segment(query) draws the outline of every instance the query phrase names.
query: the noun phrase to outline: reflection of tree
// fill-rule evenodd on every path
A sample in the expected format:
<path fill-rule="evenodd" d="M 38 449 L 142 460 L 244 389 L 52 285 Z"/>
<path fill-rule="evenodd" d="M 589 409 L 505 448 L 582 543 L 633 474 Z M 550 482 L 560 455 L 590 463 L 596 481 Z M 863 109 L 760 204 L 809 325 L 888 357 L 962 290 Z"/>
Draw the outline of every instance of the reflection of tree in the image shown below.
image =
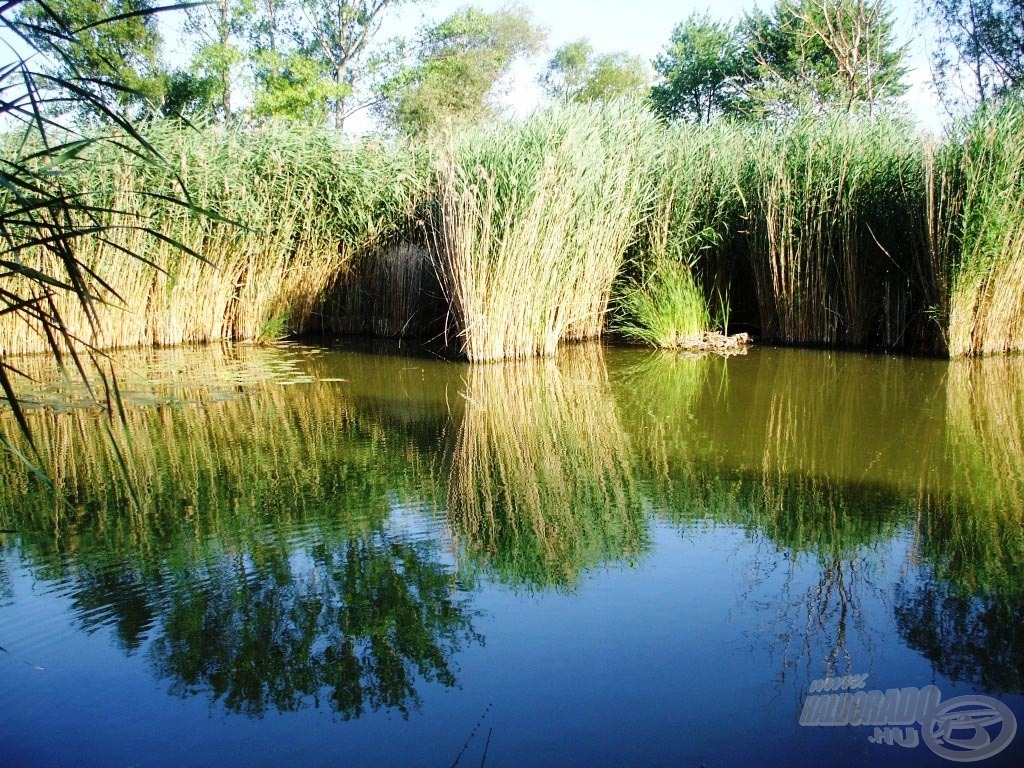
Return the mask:
<path fill-rule="evenodd" d="M 208 693 L 230 710 L 259 716 L 269 709 L 291 711 L 328 697 L 332 709 L 348 719 L 379 708 L 396 709 L 404 714 L 418 702 L 417 681 L 435 681 L 450 687 L 456 682 L 450 659 L 467 641 L 477 640 L 465 605 L 453 591 L 452 578 L 427 545 L 394 540 L 382 533 L 366 533 L 334 547 L 319 546 L 311 553 L 312 568 L 300 576 L 296 564 L 281 560 L 257 570 L 249 567 L 242 557 L 224 558 L 167 595 L 171 603 L 150 653 L 158 674 L 172 679 L 172 691 L 180 695 Z"/>
<path fill-rule="evenodd" d="M 159 574 L 145 574 L 140 568 L 124 563 L 88 563 L 79 568 L 70 594 L 75 612 L 81 617 L 85 629 L 93 629 L 112 624 L 117 641 L 126 652 L 134 652 L 141 646 L 154 622 L 157 610 L 153 603 L 153 595 L 160 592 Z"/>
<path fill-rule="evenodd" d="M 405 712 L 416 705 L 420 683 L 454 684 L 452 655 L 475 636 L 466 604 L 453 590 L 453 578 L 434 548 L 390 535 L 388 520 L 395 503 L 416 506 L 438 496 L 427 470 L 434 459 L 419 446 L 435 444 L 447 417 L 443 392 L 410 385 L 391 398 L 404 379 L 409 360 L 305 357 L 298 353 L 240 348 L 227 353 L 214 349 L 141 359 L 138 366 L 157 380 L 151 385 L 126 382 L 124 430 L 132 449 L 128 469 L 140 503 L 137 509 L 127 502 L 117 459 L 88 410 L 34 410 L 28 416 L 61 489 L 79 502 L 72 510 L 35 487 L 22 468 L 0 465 L 0 527 L 19 530 L 19 549 L 36 578 L 56 583 L 71 598 L 76 622 L 87 631 L 110 629 L 123 650 L 148 654 L 156 671 L 181 695 L 210 695 L 231 711 L 258 714 L 273 709 L 290 710 L 322 701 L 348 719 L 379 707 Z M 389 413 L 355 406 L 352 379 L 361 395 L 380 394 L 402 422 L 402 439 L 396 439 Z M 56 389 L 52 401 L 73 397 Z"/>
<path fill-rule="evenodd" d="M 907 517 L 897 498 L 873 488 L 778 474 L 725 478 L 721 473 L 693 471 L 685 484 L 690 500 L 674 505 L 673 519 L 679 522 L 708 519 L 741 526 L 759 545 L 746 573 L 747 584 L 739 598 L 762 615 L 757 641 L 767 641 L 769 652 L 780 657 L 779 682 L 792 673 L 810 678 L 866 671 L 860 668 L 871 655 L 872 635 L 866 607 L 883 599 L 884 589 L 876 580 L 885 542 L 895 536 Z"/>
<path fill-rule="evenodd" d="M 935 578 L 916 583 L 898 585 L 895 596 L 895 618 L 900 634 L 909 646 L 917 650 L 936 666 L 937 671 L 955 681 L 971 682 L 988 693 L 1024 693 L 1024 617 L 1019 596 L 1008 596 L 995 593 L 966 594 L 947 582 Z"/>

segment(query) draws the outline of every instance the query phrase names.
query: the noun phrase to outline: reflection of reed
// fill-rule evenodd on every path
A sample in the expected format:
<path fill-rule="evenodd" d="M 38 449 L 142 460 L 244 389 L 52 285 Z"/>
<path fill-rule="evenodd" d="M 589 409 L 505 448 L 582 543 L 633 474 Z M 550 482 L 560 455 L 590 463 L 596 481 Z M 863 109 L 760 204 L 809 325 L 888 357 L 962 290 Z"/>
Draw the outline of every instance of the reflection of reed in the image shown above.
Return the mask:
<path fill-rule="evenodd" d="M 928 405 L 941 401 L 942 376 L 922 375 L 909 361 L 855 356 L 802 353 L 783 361 L 767 360 L 759 371 L 750 403 L 751 425 L 755 429 L 750 441 L 761 449 L 750 457 L 750 469 L 759 468 L 766 477 L 797 474 L 839 482 L 864 483 L 913 491 L 930 482 L 943 455 L 940 431 Z"/>
<path fill-rule="evenodd" d="M 707 389 L 721 390 L 726 384 L 724 359 L 716 356 L 692 356 L 669 351 L 659 351 L 618 368 L 612 384 L 616 394 L 616 403 L 623 421 L 629 424 L 635 450 L 646 466 L 658 468 L 662 481 L 669 478 L 670 456 L 680 452 L 695 453 L 700 449 L 691 442 L 695 437 L 699 442 L 701 436 L 692 430 L 692 410 Z"/>
<path fill-rule="evenodd" d="M 930 566 L 930 579 L 901 582 L 894 596 L 894 613 L 901 637 L 945 675 L 992 693 L 1020 693 L 1024 688 L 1024 645 L 1021 641 L 1021 601 L 1024 596 L 1024 357 L 1007 357 L 951 362 L 946 393 L 946 442 L 952 463 L 949 494 L 922 503 L 916 530 L 919 557 Z"/>
<path fill-rule="evenodd" d="M 639 503 L 627 435 L 618 422 L 608 386 L 603 354 L 598 346 L 565 348 L 557 362 L 547 360 L 469 368 L 464 397 L 467 404 L 454 448 L 448 494 L 449 520 L 467 555 L 507 580 L 537 585 L 571 585 L 582 569 L 635 556 L 645 547 L 645 517 Z"/>
<path fill-rule="evenodd" d="M 945 363 L 794 350 L 761 350 L 742 358 L 693 360 L 652 357 L 635 375 L 624 378 L 615 396 L 624 412 L 649 427 L 635 432 L 646 445 L 638 450 L 655 464 L 669 467 L 694 462 L 728 472 L 761 473 L 767 481 L 798 475 L 839 483 L 873 484 L 896 490 L 914 490 L 939 484 L 945 474 L 942 422 L 935 414 L 942 406 Z"/>
<path fill-rule="evenodd" d="M 947 395 L 948 442 L 955 461 L 956 492 L 968 495 L 975 504 L 982 502 L 990 506 L 1011 509 L 1019 514 L 1024 508 L 1024 357 L 1012 357 L 953 362 L 950 366 Z"/>
<path fill-rule="evenodd" d="M 951 362 L 948 379 L 946 416 L 948 449 L 952 466 L 947 494 L 923 505 L 919 529 L 921 554 L 960 595 L 1024 595 L 1024 388 L 1024 357 Z"/>
<path fill-rule="evenodd" d="M 851 659 L 866 658 L 870 640 L 864 605 L 878 600 L 871 564 L 910 517 L 897 494 L 871 483 L 864 470 L 873 454 L 887 446 L 880 433 L 858 434 L 878 390 L 863 392 L 864 378 L 844 371 L 843 358 L 787 352 L 779 358 L 763 350 L 744 360 L 692 359 L 657 354 L 629 367 L 616 384 L 620 411 L 629 422 L 645 467 L 656 472 L 657 494 L 652 501 L 656 515 L 686 530 L 710 524 L 739 528 L 756 543 L 740 599 L 760 616 L 760 633 L 780 662 L 779 681 L 795 675 L 812 679 L 828 672 L 846 673 Z M 874 386 L 887 389 L 888 375 Z"/>
<path fill-rule="evenodd" d="M 0 463 L 0 527 L 31 531 L 62 529 L 66 545 L 80 535 L 92 535 L 107 548 L 154 540 L 185 524 L 201 531 L 217 530 L 248 538 L 253 520 L 272 511 L 276 521 L 287 527 L 303 519 L 308 512 L 330 506 L 387 512 L 388 495 L 411 496 L 428 463 L 412 441 L 388 441 L 388 430 L 373 413 L 368 417 L 354 403 L 346 380 L 313 359 L 303 363 L 300 356 L 267 349 L 194 350 L 155 357 L 160 366 L 146 365 L 142 356 L 126 367 L 144 368 L 149 384 L 124 378 L 125 420 L 111 419 L 97 409 L 69 408 L 81 399 L 80 393 L 61 391 L 60 386 L 44 387 L 34 398 L 47 406 L 28 410 L 28 418 L 45 467 L 59 489 L 79 506 L 70 514 L 50 495 L 43 491 L 19 462 Z M 130 515 L 129 492 L 138 497 L 138 510 Z M 115 442 L 106 437 L 106 424 L 111 425 Z M 345 371 L 346 379 L 361 378 L 357 372 Z M 395 379 L 395 364 L 388 374 L 373 373 Z M 118 545 L 109 534 L 125 537 Z M 372 388 L 372 382 L 361 381 L 360 387 Z"/>

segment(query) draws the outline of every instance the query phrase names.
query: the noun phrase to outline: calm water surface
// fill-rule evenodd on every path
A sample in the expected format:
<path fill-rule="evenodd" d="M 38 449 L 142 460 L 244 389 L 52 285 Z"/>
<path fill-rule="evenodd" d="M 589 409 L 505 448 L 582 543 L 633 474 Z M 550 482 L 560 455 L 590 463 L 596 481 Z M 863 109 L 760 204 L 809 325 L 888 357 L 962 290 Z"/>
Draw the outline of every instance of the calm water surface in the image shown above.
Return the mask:
<path fill-rule="evenodd" d="M 390 353 L 345 346 L 153 351 L 120 359 L 126 422 L 111 427 L 128 459 L 123 465 L 106 434 L 109 423 L 75 388 L 55 380 L 25 391 L 39 448 L 73 503 L 63 506 L 8 455 L 0 456 L 0 760 L 3 766 L 505 766 L 949 765 L 969 757 L 988 765 L 1021 765 L 1024 743 L 1024 672 L 1024 358 L 968 364 L 819 352 L 759 350 L 740 358 L 696 360 L 626 349 L 568 347 L 558 361 L 469 367 L 391 349 Z M 825 692 L 811 692 L 814 680 L 856 674 L 862 694 L 833 695 L 831 705 L 871 711 L 880 725 L 807 725 Z M 917 696 L 922 723 L 899 724 L 895 705 Z M 122 478 L 131 475 L 134 504 Z"/>

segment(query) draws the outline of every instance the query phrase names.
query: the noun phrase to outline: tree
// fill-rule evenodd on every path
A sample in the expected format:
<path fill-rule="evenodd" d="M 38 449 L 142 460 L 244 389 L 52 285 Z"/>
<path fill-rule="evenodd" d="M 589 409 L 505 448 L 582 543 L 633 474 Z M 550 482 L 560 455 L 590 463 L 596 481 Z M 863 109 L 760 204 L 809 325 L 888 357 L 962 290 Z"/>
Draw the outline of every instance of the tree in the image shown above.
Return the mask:
<path fill-rule="evenodd" d="M 16 2 L 14 23 L 36 49 L 47 54 L 51 62 L 50 74 L 99 98 L 115 103 L 118 108 L 139 112 L 160 107 L 166 79 L 160 63 L 161 37 L 157 28 L 153 0 L 48 0 L 48 2 Z M 71 98 L 67 106 L 83 106 L 82 101 Z"/>
<path fill-rule="evenodd" d="M 208 0 L 201 5 L 186 9 L 187 19 L 184 31 L 198 40 L 187 75 L 179 73 L 177 83 L 180 89 L 172 95 L 182 94 L 185 85 L 190 83 L 192 100 L 205 99 L 206 103 L 199 109 L 191 104 L 191 111 L 206 111 L 225 120 L 230 119 L 234 111 L 234 92 L 238 71 L 247 56 L 242 43 L 255 8 L 254 0 Z"/>
<path fill-rule="evenodd" d="M 563 103 L 610 102 L 638 93 L 647 87 L 649 80 L 642 61 L 639 57 L 622 52 L 609 53 L 595 56 L 592 46 L 587 40 L 581 39 L 561 46 L 549 61 L 546 69 L 539 82 L 550 97 Z"/>
<path fill-rule="evenodd" d="M 651 100 L 656 112 L 668 120 L 688 120 L 696 122 L 708 122 L 718 115 L 735 113 L 741 104 L 745 88 L 753 76 L 753 69 L 744 49 L 744 42 L 734 25 L 711 20 L 709 16 L 695 14 L 674 28 L 668 47 L 652 63 L 661 80 L 651 89 Z"/>
<path fill-rule="evenodd" d="M 922 7 L 927 16 L 938 20 L 942 47 L 933 57 L 934 78 L 940 94 L 948 104 L 964 98 L 983 102 L 1024 85 L 1024 4 L 1019 0 L 923 0 Z"/>
<path fill-rule="evenodd" d="M 322 113 L 330 115 L 336 128 L 341 129 L 350 112 L 348 104 L 367 74 L 366 64 L 371 45 L 389 11 L 421 0 L 258 0 L 258 20 L 254 26 L 254 54 L 257 85 L 256 114 L 287 114 L 307 117 L 312 114 Z"/>
<path fill-rule="evenodd" d="M 493 112 L 488 98 L 501 78 L 507 75 L 517 57 L 536 52 L 544 38 L 542 32 L 534 26 L 528 12 L 520 8 L 506 8 L 490 14 L 475 8 L 466 8 L 422 33 L 418 60 L 402 69 L 386 83 L 378 112 L 396 128 L 410 134 L 421 134 L 481 120 Z"/>
<path fill-rule="evenodd" d="M 758 70 L 757 83 L 750 91 L 752 100 L 762 111 L 781 113 L 807 109 L 840 108 L 850 112 L 876 110 L 907 91 L 903 79 L 907 70 L 903 63 L 904 48 L 896 45 L 893 19 L 886 0 L 779 0 L 770 15 L 759 11 L 747 16 L 741 26 L 751 56 Z"/>

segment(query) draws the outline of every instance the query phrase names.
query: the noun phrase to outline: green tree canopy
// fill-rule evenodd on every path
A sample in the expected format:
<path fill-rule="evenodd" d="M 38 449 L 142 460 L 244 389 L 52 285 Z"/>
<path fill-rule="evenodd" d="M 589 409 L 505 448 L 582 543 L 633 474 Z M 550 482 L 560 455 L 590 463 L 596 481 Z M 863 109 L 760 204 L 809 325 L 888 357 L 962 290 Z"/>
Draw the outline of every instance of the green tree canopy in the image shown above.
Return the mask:
<path fill-rule="evenodd" d="M 166 81 L 160 62 L 161 37 L 157 28 L 154 0 L 31 0 L 18 4 L 16 20 L 35 48 L 47 54 L 51 60 L 53 74 L 98 97 L 116 104 L 119 108 L 140 111 L 157 108 L 162 104 Z M 80 103 L 72 99 L 67 103 L 71 108 Z M 69 40 L 67 30 L 74 32 Z"/>
<path fill-rule="evenodd" d="M 609 102 L 642 92 L 647 86 L 649 81 L 643 62 L 639 57 L 623 52 L 616 52 L 597 55 L 587 40 L 581 39 L 560 47 L 549 61 L 545 71 L 538 80 L 549 97 L 564 103 Z"/>
<path fill-rule="evenodd" d="M 735 113 L 739 107 L 746 87 L 753 77 L 752 67 L 744 49 L 744 42 L 734 25 L 711 20 L 710 16 L 694 14 L 673 29 L 669 44 L 652 63 L 661 80 L 652 88 L 651 99 L 656 112 L 667 119 L 707 122 L 717 115 Z"/>
<path fill-rule="evenodd" d="M 517 57 L 536 52 L 543 40 L 543 33 L 536 27 L 527 11 L 516 6 L 489 13 L 471 7 L 460 10 L 439 24 L 423 31 L 418 59 L 400 70 L 385 86 L 379 112 L 393 126 L 408 134 L 422 134 L 478 121 L 494 113 L 489 98 L 497 84 L 510 70 Z"/>
<path fill-rule="evenodd" d="M 941 48 L 933 57 L 936 84 L 940 93 L 947 102 L 985 100 L 1024 86 L 1024 4 L 1019 0 L 922 0 L 922 8 L 927 15 L 939 22 Z"/>
<path fill-rule="evenodd" d="M 888 104 L 908 90 L 903 80 L 907 70 L 903 62 L 904 48 L 897 44 L 892 14 L 886 0 L 779 0 L 770 13 L 756 12 L 746 17 L 740 27 L 757 70 L 757 79 L 748 92 L 755 111 L 773 113 L 839 108 L 848 111 L 871 111 Z"/>
<path fill-rule="evenodd" d="M 318 115 L 330 115 L 335 127 L 342 128 L 351 108 L 350 102 L 369 73 L 368 59 L 372 44 L 389 12 L 421 0 L 257 0 L 257 10 L 252 37 L 256 87 L 254 113 L 258 115 L 280 115 L 305 119 Z"/>
<path fill-rule="evenodd" d="M 224 119 L 230 119 L 237 108 L 235 101 L 236 84 L 248 54 L 244 44 L 255 9 L 255 0 L 208 0 L 201 5 L 186 9 L 187 19 L 184 31 L 196 41 L 194 53 L 188 70 L 172 75 L 172 87 L 168 89 L 167 111 L 176 106 L 186 117 L 193 113 L 206 113 Z"/>

